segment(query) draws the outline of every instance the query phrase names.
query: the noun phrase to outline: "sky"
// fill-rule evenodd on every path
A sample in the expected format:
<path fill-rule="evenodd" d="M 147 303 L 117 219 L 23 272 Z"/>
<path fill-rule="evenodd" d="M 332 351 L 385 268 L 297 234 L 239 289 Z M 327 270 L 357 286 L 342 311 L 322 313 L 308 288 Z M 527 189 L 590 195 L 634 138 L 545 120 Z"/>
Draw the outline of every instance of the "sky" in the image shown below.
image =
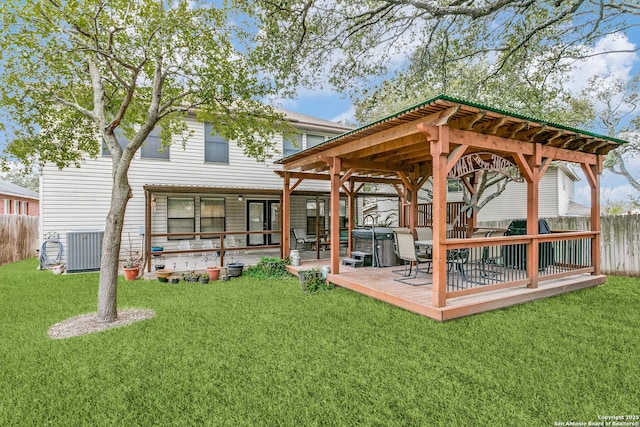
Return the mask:
<path fill-rule="evenodd" d="M 353 121 L 354 109 L 349 99 L 339 93 L 332 91 L 328 84 L 323 84 L 323 89 L 301 91 L 296 99 L 283 101 L 282 107 L 290 110 L 331 121 Z M 620 53 L 594 56 L 577 64 L 572 74 L 567 76 L 566 85 L 574 93 L 578 94 L 586 85 L 589 78 L 601 73 L 605 73 L 629 81 L 632 76 L 640 73 L 640 53 Z M 628 201 L 631 194 L 638 194 L 623 177 L 605 171 L 601 178 L 601 186 L 602 204 L 611 201 Z M 640 30 L 636 30 L 626 35 L 612 36 L 601 40 L 594 48 L 595 52 L 615 50 L 626 50 L 630 51 L 640 46 Z M 575 201 L 584 205 L 590 205 L 590 190 L 581 170 L 577 174 L 582 180 L 576 183 Z M 632 172 L 640 170 L 640 157 L 627 164 L 627 168 Z M 602 129 L 583 129 L 602 134 Z"/>

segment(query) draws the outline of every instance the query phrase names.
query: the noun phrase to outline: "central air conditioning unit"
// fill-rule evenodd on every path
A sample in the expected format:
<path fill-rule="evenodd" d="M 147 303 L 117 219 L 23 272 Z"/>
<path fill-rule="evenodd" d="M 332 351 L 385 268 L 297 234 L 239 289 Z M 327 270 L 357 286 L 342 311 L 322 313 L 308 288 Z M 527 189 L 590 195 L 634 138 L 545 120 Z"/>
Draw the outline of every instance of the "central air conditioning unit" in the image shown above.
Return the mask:
<path fill-rule="evenodd" d="M 78 272 L 99 271 L 101 262 L 101 254 L 104 231 L 67 231 L 67 263 L 66 272 Z"/>

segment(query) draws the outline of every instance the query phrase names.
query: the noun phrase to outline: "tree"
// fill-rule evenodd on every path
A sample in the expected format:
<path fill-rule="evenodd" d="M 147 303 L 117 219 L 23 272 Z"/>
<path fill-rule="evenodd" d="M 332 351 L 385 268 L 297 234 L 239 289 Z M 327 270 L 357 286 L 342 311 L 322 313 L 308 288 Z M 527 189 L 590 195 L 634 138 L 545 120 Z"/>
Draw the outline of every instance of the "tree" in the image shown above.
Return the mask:
<path fill-rule="evenodd" d="M 21 173 L 20 168 L 10 168 L 2 175 L 2 179 L 17 185 L 24 188 L 37 192 L 39 192 L 39 175 L 32 173 L 27 174 Z"/>
<path fill-rule="evenodd" d="M 504 68 L 522 64 L 544 73 L 570 66 L 572 61 L 596 54 L 590 48 L 602 37 L 613 34 L 624 34 L 638 26 L 640 7 L 636 2 L 568 0 L 490 0 L 481 2 L 469 0 L 389 0 L 325 2 L 318 0 L 293 0 L 283 1 L 261 0 L 261 4 L 270 20 L 270 25 L 265 28 L 265 37 L 275 36 L 286 43 L 289 49 L 272 49 L 273 60 L 299 64 L 310 72 L 300 82 L 314 83 L 321 72 L 326 72 L 337 90 L 353 94 L 368 89 L 372 77 L 388 77 L 396 71 L 413 76 L 418 80 L 427 72 L 438 72 L 444 77 L 461 65 L 486 60 L 492 65 L 476 80 L 480 82 L 501 75 Z M 409 56 L 414 56 L 408 64 L 404 59 Z"/>
<path fill-rule="evenodd" d="M 611 172 L 621 176 L 640 194 L 640 175 L 636 168 L 629 168 L 628 165 L 640 156 L 640 113 L 638 109 L 640 101 L 640 74 L 638 74 L 630 81 L 605 75 L 594 77 L 583 93 L 585 97 L 594 99 L 598 107 L 595 120 L 595 125 L 609 136 L 617 136 L 625 139 L 630 142 L 609 153 L 605 159 L 604 166 Z"/>
<path fill-rule="evenodd" d="M 117 318 L 117 275 L 124 216 L 128 201 L 132 196 L 128 178 L 128 169 L 135 154 L 154 127 L 161 127 L 162 144 L 167 145 L 174 136 L 186 142 L 188 135 L 183 119 L 186 114 L 195 113 L 198 118 L 212 122 L 215 131 L 239 144 L 246 153 L 262 160 L 267 156 L 273 133 L 284 128 L 282 117 L 259 101 L 278 90 L 282 81 L 265 72 L 276 66 L 267 63 L 252 35 L 240 28 L 259 24 L 248 11 L 231 15 L 231 10 L 196 1 L 178 0 L 86 0 L 82 1 L 44 0 L 29 2 L 10 0 L 0 6 L 0 107 L 14 123 L 3 128 L 10 141 L 4 152 L 5 159 L 18 159 L 27 167 L 52 162 L 61 168 L 73 165 L 79 166 L 87 156 L 97 156 L 104 143 L 112 155 L 112 190 L 110 210 L 106 219 L 98 298 L 98 320 L 109 323 Z M 115 137 L 120 132 L 127 136 L 128 144 L 122 149 Z"/>

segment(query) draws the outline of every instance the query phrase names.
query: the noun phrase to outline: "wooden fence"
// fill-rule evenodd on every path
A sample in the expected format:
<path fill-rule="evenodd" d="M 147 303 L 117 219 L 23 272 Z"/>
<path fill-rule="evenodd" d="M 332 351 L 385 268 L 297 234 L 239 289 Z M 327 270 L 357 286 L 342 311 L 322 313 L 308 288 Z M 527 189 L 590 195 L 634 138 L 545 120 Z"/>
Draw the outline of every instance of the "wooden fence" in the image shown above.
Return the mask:
<path fill-rule="evenodd" d="M 601 217 L 601 269 L 604 274 L 634 276 L 640 276 L 640 214 L 628 215 L 606 216 Z M 558 217 L 556 218 L 545 218 L 553 231 L 581 231 L 590 229 L 590 217 Z M 479 226 L 485 228 L 507 228 L 512 220 L 482 222 Z"/>
<path fill-rule="evenodd" d="M 38 231 L 39 217 L 35 216 L 17 215 L 0 215 L 0 265 L 3 265 L 36 256 L 36 249 L 38 249 Z"/>

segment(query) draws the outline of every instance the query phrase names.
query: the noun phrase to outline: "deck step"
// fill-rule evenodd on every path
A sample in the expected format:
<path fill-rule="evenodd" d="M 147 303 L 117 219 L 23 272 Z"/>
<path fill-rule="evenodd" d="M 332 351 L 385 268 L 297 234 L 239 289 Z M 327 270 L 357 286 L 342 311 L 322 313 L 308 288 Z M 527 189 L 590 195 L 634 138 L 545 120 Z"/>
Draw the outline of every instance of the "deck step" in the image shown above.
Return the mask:
<path fill-rule="evenodd" d="M 359 265 L 363 265 L 364 264 L 364 260 L 363 259 L 349 258 L 343 258 L 342 261 L 342 265 L 349 265 L 355 268 Z"/>
<path fill-rule="evenodd" d="M 371 266 L 372 264 L 372 259 L 373 253 L 369 252 L 357 251 L 352 251 L 351 253 L 351 257 L 362 263 L 363 266 Z"/>

